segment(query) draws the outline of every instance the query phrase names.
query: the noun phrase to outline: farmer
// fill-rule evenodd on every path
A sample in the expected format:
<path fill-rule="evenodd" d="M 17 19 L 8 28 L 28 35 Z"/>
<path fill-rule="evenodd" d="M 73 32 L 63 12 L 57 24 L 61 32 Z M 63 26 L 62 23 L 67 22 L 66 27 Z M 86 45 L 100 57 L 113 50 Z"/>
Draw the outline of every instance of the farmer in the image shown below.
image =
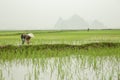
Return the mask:
<path fill-rule="evenodd" d="M 27 34 L 21 34 L 22 45 L 23 44 L 26 42 L 28 45 L 30 42 L 31 37 L 33 37 L 35 36 L 31 33 Z"/>

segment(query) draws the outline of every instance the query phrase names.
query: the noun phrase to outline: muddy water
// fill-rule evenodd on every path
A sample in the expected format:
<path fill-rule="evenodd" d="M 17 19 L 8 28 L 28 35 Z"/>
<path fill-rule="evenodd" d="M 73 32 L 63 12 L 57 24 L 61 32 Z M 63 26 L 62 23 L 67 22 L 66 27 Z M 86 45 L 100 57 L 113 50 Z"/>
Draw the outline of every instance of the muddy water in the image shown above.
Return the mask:
<path fill-rule="evenodd" d="M 32 60 L 32 59 L 17 60 L 1 62 L 0 65 L 0 80 L 111 80 L 119 80 L 120 74 L 120 59 L 115 57 L 100 57 L 82 56 L 72 56 L 70 57 L 52 58 L 44 58 L 36 59 Z"/>

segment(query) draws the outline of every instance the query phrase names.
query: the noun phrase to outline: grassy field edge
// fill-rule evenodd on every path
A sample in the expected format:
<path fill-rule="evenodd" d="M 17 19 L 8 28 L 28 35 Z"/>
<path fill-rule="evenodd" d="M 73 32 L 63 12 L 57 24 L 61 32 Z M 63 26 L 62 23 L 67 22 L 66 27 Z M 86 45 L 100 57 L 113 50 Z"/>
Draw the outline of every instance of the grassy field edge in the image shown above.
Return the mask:
<path fill-rule="evenodd" d="M 99 42 L 101 43 L 91 43 L 79 45 L 75 45 L 65 44 L 49 44 L 35 45 L 21 45 L 17 46 L 11 45 L 0 46 L 0 50 L 3 49 L 8 49 L 21 48 L 27 48 L 25 49 L 30 48 L 36 48 L 39 49 L 37 48 L 44 49 L 49 49 L 47 48 L 52 49 L 60 49 L 64 48 L 62 49 L 67 48 L 72 48 L 70 49 L 75 48 L 83 49 L 90 48 L 96 48 L 109 47 L 107 48 L 112 47 L 120 47 L 120 43 L 104 42 Z"/>

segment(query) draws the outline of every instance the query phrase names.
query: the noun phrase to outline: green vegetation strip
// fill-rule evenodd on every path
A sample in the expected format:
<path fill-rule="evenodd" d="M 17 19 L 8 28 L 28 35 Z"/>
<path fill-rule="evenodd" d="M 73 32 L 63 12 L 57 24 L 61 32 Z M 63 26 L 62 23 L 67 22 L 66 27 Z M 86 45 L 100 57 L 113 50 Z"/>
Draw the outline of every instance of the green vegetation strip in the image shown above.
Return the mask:
<path fill-rule="evenodd" d="M 97 56 L 115 56 L 119 57 L 120 55 L 120 43 L 92 43 L 88 44 L 80 45 L 75 45 L 59 44 L 52 44 L 36 45 L 26 45 L 14 46 L 10 45 L 2 46 L 0 48 L 0 60 L 7 60 L 20 59 L 24 59 L 28 58 L 32 59 L 39 58 L 45 58 L 58 57 L 62 57 L 74 55 L 79 55 L 92 56 L 96 57 Z"/>
<path fill-rule="evenodd" d="M 50 44 L 36 45 L 22 45 L 16 46 L 10 45 L 0 46 L 0 50 L 6 49 L 9 50 L 22 49 L 27 49 L 31 48 L 36 50 L 41 49 L 67 49 L 65 48 L 69 49 L 68 48 L 72 49 L 77 48 L 78 49 L 82 49 L 95 48 L 109 47 L 120 47 L 120 43 L 111 43 L 104 42 L 100 43 L 92 43 L 80 45 L 75 45 L 61 44 Z"/>

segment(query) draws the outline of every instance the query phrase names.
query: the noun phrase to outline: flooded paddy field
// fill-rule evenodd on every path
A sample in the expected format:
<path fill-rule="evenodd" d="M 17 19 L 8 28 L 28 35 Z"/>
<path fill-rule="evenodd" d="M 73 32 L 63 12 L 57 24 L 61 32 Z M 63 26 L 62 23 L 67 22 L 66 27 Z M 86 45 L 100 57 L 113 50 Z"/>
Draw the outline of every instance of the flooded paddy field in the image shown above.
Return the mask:
<path fill-rule="evenodd" d="M 119 80 L 120 76 L 120 44 L 118 43 L 90 43 L 92 44 L 80 45 L 82 46 L 70 45 L 59 44 L 53 45 L 45 45 L 27 46 L 5 46 L 0 48 L 0 80 Z"/>
<path fill-rule="evenodd" d="M 1 31 L 0 34 L 0 80 L 119 80 L 120 78 L 120 30 L 93 30 L 88 32 L 86 31 Z M 31 39 L 30 45 L 24 44 L 23 46 L 21 43 L 20 34 L 24 33 L 25 32 L 32 32 L 35 36 L 35 37 Z"/>

